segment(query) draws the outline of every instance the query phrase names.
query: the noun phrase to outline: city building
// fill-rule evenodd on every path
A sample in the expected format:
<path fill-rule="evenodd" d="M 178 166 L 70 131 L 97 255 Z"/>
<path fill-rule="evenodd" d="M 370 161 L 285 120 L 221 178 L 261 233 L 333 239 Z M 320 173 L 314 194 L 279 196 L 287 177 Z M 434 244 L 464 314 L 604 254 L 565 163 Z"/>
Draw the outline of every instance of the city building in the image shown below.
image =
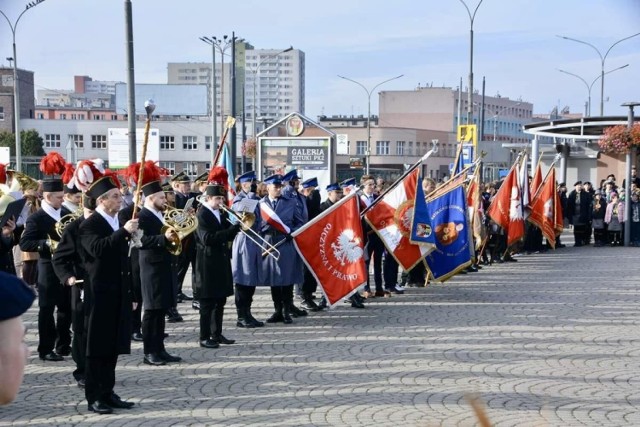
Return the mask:
<path fill-rule="evenodd" d="M 94 93 L 115 95 L 116 91 L 116 85 L 124 82 L 116 81 L 104 81 L 94 80 L 88 76 L 74 76 L 74 92 L 79 94 L 86 93 Z"/>
<path fill-rule="evenodd" d="M 14 97 L 14 69 L 11 67 L 0 67 L 0 131 L 15 132 Z M 17 72 L 19 85 L 18 86 L 18 95 L 20 106 L 20 118 L 33 118 L 35 113 L 34 90 L 34 72 L 18 68 Z"/>

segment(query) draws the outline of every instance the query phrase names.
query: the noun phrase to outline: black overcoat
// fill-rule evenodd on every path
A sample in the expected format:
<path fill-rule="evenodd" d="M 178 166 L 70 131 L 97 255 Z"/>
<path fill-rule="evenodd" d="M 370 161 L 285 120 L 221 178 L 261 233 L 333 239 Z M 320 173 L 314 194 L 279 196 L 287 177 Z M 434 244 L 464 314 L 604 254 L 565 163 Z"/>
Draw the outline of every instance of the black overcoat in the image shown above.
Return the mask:
<path fill-rule="evenodd" d="M 234 238 L 240 228 L 240 224 L 231 225 L 225 212 L 221 212 L 221 221 L 219 222 L 215 216 L 208 208 L 201 206 L 197 212 L 198 226 L 196 234 L 196 281 L 193 294 L 197 298 L 223 298 L 233 295 L 233 279 L 230 261 L 231 253 L 228 245 Z"/>
<path fill-rule="evenodd" d="M 72 309 L 76 310 L 76 304 L 80 297 L 81 291 L 86 288 L 89 288 L 88 283 L 89 279 L 84 266 L 84 262 L 86 254 L 79 241 L 79 230 L 81 223 L 85 220 L 84 216 L 81 216 L 66 226 L 56 250 L 52 256 L 52 264 L 54 271 L 61 283 L 65 286 L 67 281 L 70 277 L 74 277 L 78 280 L 83 280 L 71 288 L 71 301 Z M 84 300 L 84 306 L 83 310 L 88 310 L 90 302 L 90 294 L 85 291 Z"/>
<path fill-rule="evenodd" d="M 139 248 L 130 248 L 129 265 L 130 273 L 129 277 L 131 281 L 132 300 L 138 304 L 142 304 L 142 294 L 140 278 L 139 257 Z M 118 218 L 121 228 L 125 225 L 127 221 L 132 220 L 134 205 L 132 204 L 120 210 L 118 214 Z M 138 206 L 137 213 L 139 214 L 140 209 Z"/>
<path fill-rule="evenodd" d="M 580 191 L 580 210 L 578 220 L 578 224 L 587 224 L 591 220 L 592 206 L 592 199 L 590 193 L 586 191 Z M 567 197 L 566 210 L 563 215 L 568 218 L 571 224 L 575 224 L 576 206 L 575 202 L 577 191 L 573 189 Z"/>
<path fill-rule="evenodd" d="M 167 250 L 168 243 L 161 231 L 163 223 L 153 212 L 146 208 L 142 208 L 138 216 L 140 229 L 144 231 L 142 239 L 143 246 L 139 249 L 139 258 L 140 278 L 144 308 L 154 310 L 161 309 L 165 310 L 173 306 L 175 297 L 175 288 L 177 280 L 177 271 L 174 264 L 175 257 Z"/>
<path fill-rule="evenodd" d="M 131 330 L 131 317 L 132 309 L 128 262 L 127 258 L 130 235 L 123 227 L 114 231 L 108 222 L 103 218 L 98 211 L 80 224 L 80 242 L 86 253 L 85 266 L 89 277 L 91 300 L 91 306 L 88 313 L 87 330 L 87 357 L 112 357 L 117 355 L 130 353 Z"/>

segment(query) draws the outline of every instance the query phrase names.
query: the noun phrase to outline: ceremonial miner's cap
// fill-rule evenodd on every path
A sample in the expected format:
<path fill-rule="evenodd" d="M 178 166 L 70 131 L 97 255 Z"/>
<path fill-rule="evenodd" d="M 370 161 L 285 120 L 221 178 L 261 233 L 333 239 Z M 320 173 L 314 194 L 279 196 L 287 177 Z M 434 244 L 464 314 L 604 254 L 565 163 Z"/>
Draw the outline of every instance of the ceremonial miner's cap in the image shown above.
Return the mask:
<path fill-rule="evenodd" d="M 163 192 L 163 189 L 159 181 L 152 181 L 142 186 L 141 189 L 145 197 L 147 197 L 160 192 Z"/>
<path fill-rule="evenodd" d="M 250 171 L 241 175 L 237 178 L 238 182 L 242 183 L 249 182 L 256 180 L 256 176 L 255 171 Z"/>
<path fill-rule="evenodd" d="M 263 182 L 266 184 L 281 185 L 282 183 L 282 175 L 278 174 L 275 174 L 265 178 Z"/>
<path fill-rule="evenodd" d="M 65 194 L 76 194 L 82 191 L 76 186 L 74 177 L 75 169 L 72 163 L 66 163 L 64 171 L 62 175 L 62 181 L 64 185 L 64 189 L 63 190 Z"/>
<path fill-rule="evenodd" d="M 62 192 L 63 190 L 63 184 L 61 179 L 47 179 L 43 180 L 42 185 L 43 192 Z"/>
<path fill-rule="evenodd" d="M 114 177 L 108 176 L 104 176 L 93 182 L 89 188 L 86 193 L 88 196 L 97 200 L 101 196 L 113 189 L 119 188 L 115 181 Z"/>
<path fill-rule="evenodd" d="M 317 177 L 313 177 L 302 182 L 302 187 L 305 188 L 318 187 L 319 184 L 318 183 Z"/>
<path fill-rule="evenodd" d="M 20 279 L 14 276 L 0 271 L 0 321 L 8 320 L 21 315 L 31 306 L 35 298 L 34 292 Z"/>
<path fill-rule="evenodd" d="M 205 189 L 205 195 L 210 196 L 226 196 L 224 187 L 219 185 L 208 185 Z"/>

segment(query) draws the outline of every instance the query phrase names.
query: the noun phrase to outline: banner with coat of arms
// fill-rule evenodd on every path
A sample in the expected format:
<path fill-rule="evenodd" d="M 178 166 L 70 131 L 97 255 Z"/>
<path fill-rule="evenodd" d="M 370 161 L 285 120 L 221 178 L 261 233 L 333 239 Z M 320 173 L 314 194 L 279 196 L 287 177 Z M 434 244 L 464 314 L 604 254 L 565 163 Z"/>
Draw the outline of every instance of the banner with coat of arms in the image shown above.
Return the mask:
<path fill-rule="evenodd" d="M 359 287 L 367 282 L 367 272 L 364 260 L 364 243 L 362 225 L 360 218 L 359 201 L 357 194 L 353 192 L 338 202 L 292 234 L 294 244 L 301 257 L 321 287 L 329 305 L 332 306 L 353 293 Z"/>

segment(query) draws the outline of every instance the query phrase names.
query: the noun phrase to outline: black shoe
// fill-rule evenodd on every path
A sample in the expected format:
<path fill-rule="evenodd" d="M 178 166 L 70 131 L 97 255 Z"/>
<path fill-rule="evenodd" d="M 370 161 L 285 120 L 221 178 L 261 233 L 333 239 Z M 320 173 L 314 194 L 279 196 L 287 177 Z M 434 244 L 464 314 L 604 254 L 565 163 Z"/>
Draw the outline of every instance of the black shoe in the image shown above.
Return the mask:
<path fill-rule="evenodd" d="M 212 340 L 220 344 L 229 345 L 234 344 L 236 341 L 232 339 L 228 339 L 222 335 Z"/>
<path fill-rule="evenodd" d="M 266 321 L 268 323 L 275 323 L 282 322 L 285 320 L 281 311 L 276 311 L 278 312 L 274 312 Z"/>
<path fill-rule="evenodd" d="M 182 301 L 192 301 L 193 299 L 193 297 L 187 295 L 181 292 L 177 296 L 178 299 Z"/>
<path fill-rule="evenodd" d="M 259 327 L 264 327 L 264 322 L 258 320 L 253 317 L 250 311 L 251 310 L 247 310 L 246 315 L 246 320 L 251 323 L 254 327 L 258 328 Z"/>
<path fill-rule="evenodd" d="M 256 327 L 252 322 L 247 319 L 243 318 L 238 318 L 236 325 L 237 327 L 244 328 L 254 328 Z"/>
<path fill-rule="evenodd" d="M 63 361 L 65 357 L 63 357 L 52 351 L 53 352 L 43 355 L 39 355 L 40 360 L 47 361 Z"/>
<path fill-rule="evenodd" d="M 112 394 L 104 403 L 107 405 L 112 408 L 123 409 L 129 409 L 133 407 L 135 403 L 131 402 L 127 402 L 122 400 L 117 394 L 113 393 Z"/>
<path fill-rule="evenodd" d="M 161 358 L 159 354 L 155 353 L 152 353 L 144 355 L 143 362 L 146 364 L 156 366 L 161 366 L 166 364 L 166 361 L 162 358 Z"/>
<path fill-rule="evenodd" d="M 355 294 L 348 299 L 351 301 L 351 305 L 353 308 L 357 308 L 361 309 L 365 308 L 365 305 L 360 301 L 356 298 L 355 299 Z"/>
<path fill-rule="evenodd" d="M 196 300 L 195 299 L 192 303 L 192 308 L 197 311 L 201 310 L 200 309 L 200 302 Z"/>
<path fill-rule="evenodd" d="M 474 273 L 479 271 L 478 268 L 472 265 L 468 267 L 467 266 L 467 271 L 471 273 Z"/>
<path fill-rule="evenodd" d="M 139 342 L 143 341 L 143 337 L 141 333 L 139 332 L 134 332 L 132 335 L 131 339 L 134 341 L 138 341 Z"/>
<path fill-rule="evenodd" d="M 77 380 L 77 386 L 82 389 L 84 389 L 86 383 L 84 378 L 81 378 Z"/>
<path fill-rule="evenodd" d="M 326 306 L 328 306 L 326 298 L 323 296 L 320 301 L 318 305 L 319 309 L 321 310 L 328 307 Z"/>
<path fill-rule="evenodd" d="M 179 313 L 176 308 L 170 308 L 167 312 L 167 322 L 172 323 L 182 322 L 183 320 L 182 316 Z"/>
<path fill-rule="evenodd" d="M 88 410 L 99 414 L 109 414 L 113 413 L 113 409 L 105 403 L 100 401 L 96 401 L 88 405 Z"/>
<path fill-rule="evenodd" d="M 293 323 L 293 320 L 290 313 L 284 313 L 283 316 L 283 323 L 285 324 L 289 324 Z"/>
<path fill-rule="evenodd" d="M 62 347 L 55 350 L 56 353 L 61 356 L 70 356 L 71 354 L 71 347 L 69 346 L 64 346 L 66 347 Z"/>
<path fill-rule="evenodd" d="M 307 297 L 301 304 L 301 306 L 306 309 L 310 311 L 315 312 L 322 310 L 310 297 Z"/>
<path fill-rule="evenodd" d="M 163 350 L 158 353 L 159 357 L 167 362 L 178 362 L 182 361 L 182 357 L 176 356 L 170 354 L 165 350 Z"/>
<path fill-rule="evenodd" d="M 293 303 L 291 303 L 289 309 L 290 312 L 293 317 L 303 317 L 308 315 L 308 312 L 295 306 Z"/>
<path fill-rule="evenodd" d="M 216 342 L 210 339 L 206 339 L 208 340 L 201 340 L 200 343 L 200 347 L 212 349 L 219 348 L 219 343 Z"/>

